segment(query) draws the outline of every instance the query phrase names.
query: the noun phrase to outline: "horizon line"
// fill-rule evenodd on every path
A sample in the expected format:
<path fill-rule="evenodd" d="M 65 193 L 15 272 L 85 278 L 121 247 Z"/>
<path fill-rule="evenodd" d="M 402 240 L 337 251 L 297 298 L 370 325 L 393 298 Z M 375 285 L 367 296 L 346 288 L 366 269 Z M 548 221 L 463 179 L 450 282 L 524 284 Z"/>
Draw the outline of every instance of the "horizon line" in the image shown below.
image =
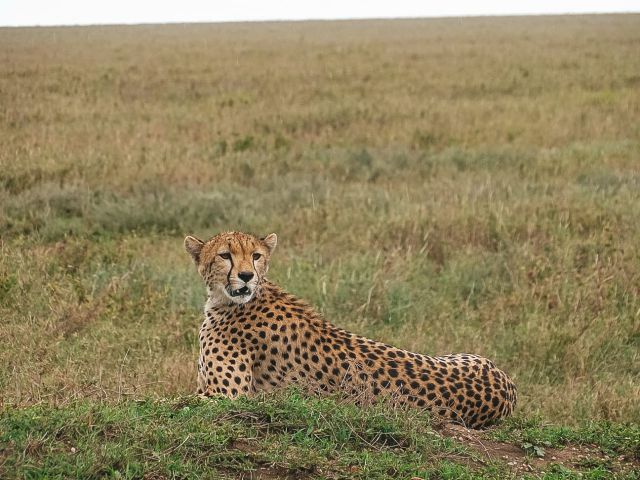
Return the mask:
<path fill-rule="evenodd" d="M 544 17 L 581 16 L 634 15 L 640 15 L 640 7 L 638 10 L 612 11 L 603 12 L 597 11 L 573 12 L 546 12 L 524 13 L 499 13 L 455 15 L 407 16 L 372 17 L 337 17 L 288 19 L 284 18 L 264 19 L 195 20 L 154 22 L 124 22 L 102 23 L 80 23 L 20 24 L 0 25 L 0 28 L 39 28 L 112 27 L 159 26 L 182 25 L 210 25 L 233 24 L 287 23 L 369 21 L 420 20 L 451 19 L 497 18 Z"/>

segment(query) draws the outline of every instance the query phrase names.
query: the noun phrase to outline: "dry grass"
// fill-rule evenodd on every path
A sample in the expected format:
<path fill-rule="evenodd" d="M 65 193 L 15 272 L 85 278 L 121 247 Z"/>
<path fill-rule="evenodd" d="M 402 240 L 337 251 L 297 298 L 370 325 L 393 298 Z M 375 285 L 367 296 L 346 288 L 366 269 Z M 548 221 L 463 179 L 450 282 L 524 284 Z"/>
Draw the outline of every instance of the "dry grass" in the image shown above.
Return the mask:
<path fill-rule="evenodd" d="M 639 422 L 640 372 L 640 169 L 640 15 L 524 18 L 23 29 L 0 29 L 0 352 L 0 402 L 24 404 L 39 402 L 65 403 L 72 399 L 184 394 L 194 390 L 198 325 L 204 291 L 181 244 L 184 233 L 209 235 L 226 228 L 279 233 L 281 242 L 270 277 L 311 301 L 338 325 L 413 350 L 430 353 L 473 352 L 492 357 L 514 377 L 520 389 L 520 411 L 569 424 L 594 419 Z"/>

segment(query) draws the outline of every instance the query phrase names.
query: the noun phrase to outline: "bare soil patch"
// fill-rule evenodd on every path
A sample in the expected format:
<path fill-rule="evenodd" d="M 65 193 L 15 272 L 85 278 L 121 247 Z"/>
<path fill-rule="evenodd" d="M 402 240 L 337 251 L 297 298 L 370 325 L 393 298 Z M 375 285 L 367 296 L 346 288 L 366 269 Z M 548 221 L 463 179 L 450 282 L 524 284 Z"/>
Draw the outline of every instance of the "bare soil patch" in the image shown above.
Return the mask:
<path fill-rule="evenodd" d="M 486 460 L 491 461 L 498 461 L 505 464 L 515 473 L 544 473 L 557 464 L 570 469 L 581 470 L 598 465 L 605 465 L 610 472 L 620 472 L 636 470 L 640 469 L 640 461 L 626 456 L 614 456 L 604 453 L 597 445 L 574 445 L 570 444 L 561 449 L 545 447 L 543 456 L 530 455 L 523 447 L 516 444 L 496 441 L 488 438 L 488 432 L 472 430 L 458 425 L 448 424 L 437 425 L 437 430 L 441 434 L 455 439 L 464 443 Z M 457 461 L 460 459 L 451 459 Z"/>

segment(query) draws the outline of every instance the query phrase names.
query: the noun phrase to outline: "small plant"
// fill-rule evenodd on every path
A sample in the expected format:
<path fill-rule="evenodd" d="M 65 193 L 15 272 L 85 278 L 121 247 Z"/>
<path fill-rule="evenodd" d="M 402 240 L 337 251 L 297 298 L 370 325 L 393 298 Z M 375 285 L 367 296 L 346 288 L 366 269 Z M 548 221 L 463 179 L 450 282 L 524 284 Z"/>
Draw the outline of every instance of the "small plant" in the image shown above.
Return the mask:
<path fill-rule="evenodd" d="M 543 458 L 546 452 L 544 447 L 540 445 L 528 442 L 524 442 L 521 446 L 524 451 L 529 455 L 535 456 L 539 458 Z M 548 442 L 545 442 L 546 446 L 549 447 L 552 445 Z"/>
<path fill-rule="evenodd" d="M 235 141 L 233 145 L 233 150 L 236 152 L 242 152 L 251 149 L 254 145 L 254 137 L 249 135 L 241 138 Z"/>

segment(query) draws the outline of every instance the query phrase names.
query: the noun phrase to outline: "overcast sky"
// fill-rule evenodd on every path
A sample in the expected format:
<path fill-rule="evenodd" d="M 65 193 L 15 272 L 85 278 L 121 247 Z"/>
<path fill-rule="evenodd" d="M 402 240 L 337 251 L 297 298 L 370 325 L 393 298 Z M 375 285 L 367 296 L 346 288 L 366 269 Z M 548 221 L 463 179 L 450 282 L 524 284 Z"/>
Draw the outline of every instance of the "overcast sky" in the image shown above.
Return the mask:
<path fill-rule="evenodd" d="M 631 12 L 640 12 L 640 0 L 581 1 L 569 0 L 522 0 L 518 1 L 476 0 L 419 1 L 401 0 L 192 0 L 171 1 L 150 0 L 0 0 L 0 26 L 46 25 L 164 23 L 175 22 L 214 22 L 231 21 L 329 19 L 490 15 L 572 13 Z"/>

